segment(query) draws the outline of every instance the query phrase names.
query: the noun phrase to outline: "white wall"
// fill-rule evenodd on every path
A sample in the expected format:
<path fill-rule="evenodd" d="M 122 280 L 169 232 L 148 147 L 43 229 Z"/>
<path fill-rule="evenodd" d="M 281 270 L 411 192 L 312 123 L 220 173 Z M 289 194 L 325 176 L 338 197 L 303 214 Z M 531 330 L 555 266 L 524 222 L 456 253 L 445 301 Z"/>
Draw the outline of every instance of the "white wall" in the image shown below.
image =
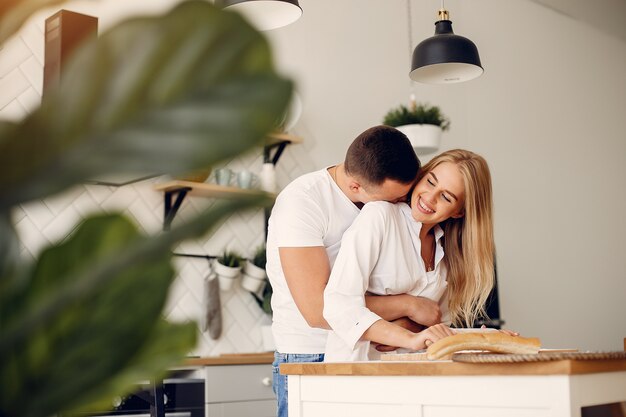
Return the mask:
<path fill-rule="evenodd" d="M 452 122 L 451 130 L 444 134 L 442 150 L 461 146 L 483 154 L 491 165 L 494 182 L 499 279 L 502 315 L 508 327 L 542 339 L 546 346 L 600 350 L 621 349 L 626 332 L 626 244 L 625 196 L 626 164 L 626 43 L 530 1 L 520 0 L 500 1 L 492 0 L 446 0 L 455 32 L 471 38 L 478 46 L 485 71 L 484 76 L 465 84 L 442 86 L 415 85 L 418 99 L 439 105 Z M 303 102 L 303 117 L 295 128 L 304 136 L 317 168 L 342 160 L 347 145 L 360 131 L 379 122 L 390 107 L 406 102 L 410 88 L 406 2 L 382 0 L 301 0 L 304 16 L 290 26 L 266 33 L 273 42 L 279 65 L 296 78 Z M 412 1 L 413 31 L 412 48 L 421 40 L 433 35 L 439 1 Z"/>

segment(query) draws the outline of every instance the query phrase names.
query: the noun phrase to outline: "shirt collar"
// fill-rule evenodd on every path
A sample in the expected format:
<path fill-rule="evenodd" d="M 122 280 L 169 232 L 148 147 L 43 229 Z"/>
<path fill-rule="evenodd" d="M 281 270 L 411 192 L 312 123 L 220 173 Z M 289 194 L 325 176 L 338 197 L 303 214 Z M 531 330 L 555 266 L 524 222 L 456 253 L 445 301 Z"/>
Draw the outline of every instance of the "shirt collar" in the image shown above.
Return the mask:
<path fill-rule="evenodd" d="M 437 242 L 444 236 L 444 232 L 442 228 L 441 228 L 439 224 L 436 224 L 434 228 L 435 241 Z"/>

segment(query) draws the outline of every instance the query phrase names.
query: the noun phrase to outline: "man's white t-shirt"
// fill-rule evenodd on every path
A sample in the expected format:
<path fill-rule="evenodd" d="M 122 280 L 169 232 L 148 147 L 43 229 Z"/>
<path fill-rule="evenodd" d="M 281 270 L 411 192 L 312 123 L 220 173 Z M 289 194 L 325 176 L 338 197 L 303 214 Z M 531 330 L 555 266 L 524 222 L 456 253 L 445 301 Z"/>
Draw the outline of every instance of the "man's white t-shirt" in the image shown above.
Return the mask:
<path fill-rule="evenodd" d="M 350 226 L 360 211 L 340 189 L 325 168 L 302 176 L 293 181 L 278 195 L 268 223 L 267 254 L 266 270 L 273 290 L 272 301 L 273 319 L 272 330 L 277 351 L 283 353 L 292 353 L 307 354 L 324 353 L 328 331 L 310 327 L 298 309 L 289 290 L 281 265 L 278 251 L 279 247 L 325 247 L 332 268 L 338 253 L 344 231 Z"/>
<path fill-rule="evenodd" d="M 364 332 L 375 322 L 382 319 L 365 306 L 365 293 L 381 295 L 407 294 L 428 298 L 439 303 L 443 314 L 442 322 L 449 322 L 446 293 L 446 272 L 442 262 L 444 253 L 441 241 L 443 230 L 437 225 L 434 230 L 436 243 L 434 271 L 427 271 L 421 256 L 421 242 L 419 236 L 422 224 L 414 220 L 409 205 L 403 203 L 397 204 L 379 201 L 366 204 L 357 218 L 343 236 L 341 248 L 324 293 L 324 317 L 333 329 L 328 335 L 324 362 L 363 361 L 370 359 L 370 342 L 360 339 Z"/>

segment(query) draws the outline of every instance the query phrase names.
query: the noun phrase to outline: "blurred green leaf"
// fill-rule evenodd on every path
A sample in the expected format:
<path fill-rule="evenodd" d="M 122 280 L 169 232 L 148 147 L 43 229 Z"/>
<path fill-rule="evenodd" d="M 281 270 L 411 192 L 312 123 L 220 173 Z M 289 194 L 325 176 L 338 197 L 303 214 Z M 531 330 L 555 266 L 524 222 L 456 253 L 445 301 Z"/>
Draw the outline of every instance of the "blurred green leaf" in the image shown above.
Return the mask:
<path fill-rule="evenodd" d="M 272 199 L 262 192 L 255 196 L 228 202 L 220 202 L 193 220 L 157 237 L 141 237 L 129 222 L 119 215 L 99 216 L 86 220 L 67 241 L 44 251 L 28 280 L 14 283 L 12 290 L 0 294 L 0 327 L 3 337 L 0 341 L 0 385 L 7 388 L 0 391 L 0 414 L 15 416 L 47 415 L 93 401 L 100 402 L 110 400 L 110 394 L 127 392 L 141 373 L 143 379 L 150 379 L 163 372 L 164 366 L 179 355 L 190 350 L 193 344 L 166 343 L 149 348 L 150 339 L 166 340 L 165 327 L 155 334 L 151 333 L 164 304 L 173 273 L 168 257 L 162 255 L 183 238 L 200 237 L 226 215 L 247 207 L 270 204 Z"/>
<path fill-rule="evenodd" d="M 192 323 L 174 325 L 163 320 L 159 320 L 140 351 L 135 356 L 129 357 L 122 371 L 110 379 L 90 390 L 85 390 L 77 400 L 74 406 L 65 405 L 67 412 L 81 412 L 91 411 L 95 409 L 104 410 L 111 407 L 111 399 L 115 397 L 130 393 L 136 388 L 137 381 L 146 380 L 148 375 L 153 379 L 165 377 L 166 371 L 154 373 L 154 369 L 165 370 L 173 364 L 179 363 L 181 358 L 189 352 L 189 346 L 194 346 L 198 330 L 196 325 Z"/>
<path fill-rule="evenodd" d="M 18 246 L 10 216 L 13 207 L 28 200 L 45 197 L 100 174 L 124 172 L 187 172 L 239 154 L 258 144 L 283 113 L 290 95 L 291 83 L 275 75 L 267 41 L 238 16 L 215 9 L 205 1 L 187 1 L 162 17 L 135 18 L 112 29 L 95 43 L 83 45 L 64 74 L 60 89 L 47 91 L 41 107 L 19 123 L 0 122 L 0 308 L 0 416 L 47 416 L 70 410 L 82 410 L 92 403 L 107 404 L 111 396 L 127 393 L 137 381 L 161 376 L 194 346 L 197 329 L 194 324 L 169 324 L 161 316 L 174 272 L 169 260 L 172 246 L 183 239 L 202 236 L 220 220 L 238 210 L 272 203 L 264 192 L 235 201 L 219 203 L 192 220 L 158 236 L 142 237 L 129 221 L 118 215 L 98 215 L 84 221 L 64 242 L 50 246 L 31 266 L 17 263 Z M 0 4 L 0 43 L 34 11 L 57 2 L 52 0 L 9 0 Z"/>
<path fill-rule="evenodd" d="M 19 255 L 18 242 L 11 220 L 10 216 L 8 213 L 0 211 L 0 292 L 1 294 L 4 284 L 2 277 L 13 275 Z"/>
<path fill-rule="evenodd" d="M 139 350 L 161 313 L 174 272 L 167 258 L 145 260 L 141 259 L 94 285 L 79 285 L 89 280 L 92 267 L 105 262 L 141 239 L 136 229 L 128 220 L 118 215 L 106 215 L 87 219 L 67 241 L 44 250 L 26 285 L 9 300 L 12 317 L 28 316 L 28 311 L 35 311 L 65 288 L 81 288 L 80 292 L 69 298 L 52 314 L 28 327 L 28 338 L 19 340 L 2 354 L 12 358 L 12 366 L 20 371 L 2 375 L 2 399 L 11 399 L 10 403 L 2 402 L 2 409 L 9 415 L 49 415 L 66 406 L 71 394 L 92 386 L 116 373 L 117 369 Z M 14 323 L 9 318 L 7 335 L 11 336 L 11 327 Z M 133 307 L 133 315 L 126 315 L 129 304 Z M 16 404 L 20 409 L 12 409 Z M 21 396 L 21 402 L 15 402 Z"/>
<path fill-rule="evenodd" d="M 0 294 L 0 311 L 11 313 L 10 319 L 3 322 L 2 337 L 0 341 L 0 356 L 28 337 L 32 328 L 55 319 L 55 315 L 64 309 L 68 303 L 96 290 L 139 262 L 155 262 L 163 259 L 163 254 L 168 252 L 174 244 L 182 240 L 201 236 L 225 216 L 242 209 L 257 206 L 269 206 L 273 200 L 267 193 L 259 193 L 226 202 L 220 201 L 211 208 L 190 221 L 159 236 L 153 236 L 134 239 L 132 243 L 124 246 L 117 245 L 115 252 L 108 255 L 105 260 L 89 259 L 90 266 L 88 270 L 78 268 L 67 272 L 63 282 L 72 284 L 50 289 L 37 281 L 30 280 L 14 283 L 11 291 Z M 101 240 L 100 233 L 93 234 L 90 239 Z M 45 300 L 38 299 L 40 293 L 45 294 Z M 26 311 L 22 314 L 18 314 L 22 308 Z M 65 253 L 62 258 L 69 258 Z M 78 258 L 71 261 L 77 262 Z"/>
<path fill-rule="evenodd" d="M 99 38 L 97 42 L 84 44 L 69 65 L 59 89 L 46 94 L 42 106 L 19 124 L 5 129 L 0 146 L 0 209 L 57 192 L 73 184 L 107 172 L 177 173 L 209 166 L 217 161 L 237 155 L 263 140 L 287 105 L 292 84 L 274 74 L 268 43 L 264 38 L 237 15 L 218 10 L 204 1 L 183 2 L 164 17 L 138 18 L 124 22 Z"/>

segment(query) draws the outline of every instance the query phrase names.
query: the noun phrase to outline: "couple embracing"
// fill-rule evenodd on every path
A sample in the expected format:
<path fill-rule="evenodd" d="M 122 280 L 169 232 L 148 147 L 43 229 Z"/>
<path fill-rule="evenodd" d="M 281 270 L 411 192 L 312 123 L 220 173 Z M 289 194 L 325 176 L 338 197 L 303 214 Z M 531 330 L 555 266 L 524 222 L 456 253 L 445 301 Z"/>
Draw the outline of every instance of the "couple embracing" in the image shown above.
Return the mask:
<path fill-rule="evenodd" d="M 491 179 L 487 164 L 481 156 L 466 150 L 450 150 L 436 156 L 422 168 L 405 134 L 389 126 L 375 126 L 360 134 L 349 147 L 343 163 L 301 176 L 288 185 L 278 196 L 269 220 L 266 269 L 272 286 L 273 332 L 276 346 L 273 387 L 277 396 L 279 417 L 287 416 L 287 377 L 279 373 L 280 363 L 366 360 L 371 357 L 376 345 L 381 351 L 387 346 L 418 350 L 454 332 L 447 325 L 470 326 L 483 312 L 483 307 L 494 283 L 494 253 Z"/>

